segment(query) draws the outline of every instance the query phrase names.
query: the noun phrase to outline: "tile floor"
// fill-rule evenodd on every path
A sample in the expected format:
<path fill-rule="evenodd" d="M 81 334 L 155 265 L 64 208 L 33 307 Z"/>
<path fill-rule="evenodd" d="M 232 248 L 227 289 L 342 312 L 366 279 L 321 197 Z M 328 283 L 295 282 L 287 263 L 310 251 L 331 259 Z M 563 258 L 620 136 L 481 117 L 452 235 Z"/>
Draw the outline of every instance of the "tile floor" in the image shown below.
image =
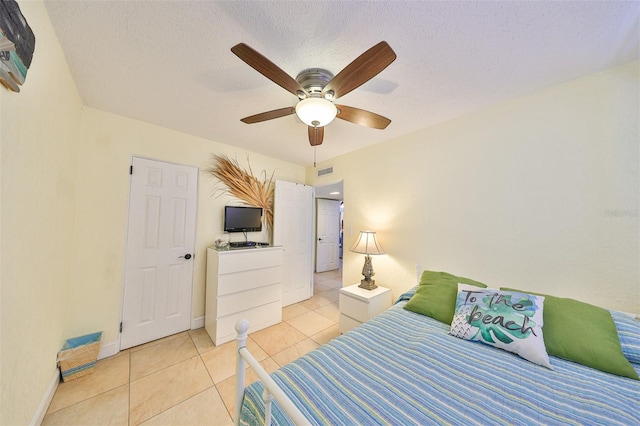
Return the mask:
<path fill-rule="evenodd" d="M 112 357 L 98 361 L 92 374 L 59 385 L 42 424 L 44 425 L 233 425 L 235 374 L 235 341 L 215 347 L 204 328 L 187 331 L 123 351 Z M 341 286 L 341 270 L 314 274 L 314 296 L 307 300 L 284 308 L 282 323 L 250 334 L 247 343 L 249 349 L 267 371 L 271 372 L 339 335 L 338 290 Z M 246 376 L 246 384 L 256 381 L 256 376 L 250 371 Z"/>

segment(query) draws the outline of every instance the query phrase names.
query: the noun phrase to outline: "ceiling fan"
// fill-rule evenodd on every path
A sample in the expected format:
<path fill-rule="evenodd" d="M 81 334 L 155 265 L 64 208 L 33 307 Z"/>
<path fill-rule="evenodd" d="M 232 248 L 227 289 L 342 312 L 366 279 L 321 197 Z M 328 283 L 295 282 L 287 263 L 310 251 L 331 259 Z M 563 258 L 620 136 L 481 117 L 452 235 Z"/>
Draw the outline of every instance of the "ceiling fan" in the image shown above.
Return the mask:
<path fill-rule="evenodd" d="M 387 42 L 382 41 L 359 56 L 335 76 L 329 71 L 319 68 L 311 68 L 303 70 L 294 79 L 268 59 L 244 43 L 240 43 L 231 48 L 232 52 L 251 67 L 300 99 L 295 107 L 287 107 L 269 111 L 246 117 L 240 120 L 245 123 L 251 124 L 295 114 L 308 126 L 309 143 L 313 146 L 323 144 L 324 126 L 330 123 L 335 117 L 349 122 L 376 129 L 385 129 L 392 120 L 371 112 L 349 106 L 333 104 L 334 100 L 345 95 L 368 81 L 377 75 L 396 59 L 396 55 Z"/>

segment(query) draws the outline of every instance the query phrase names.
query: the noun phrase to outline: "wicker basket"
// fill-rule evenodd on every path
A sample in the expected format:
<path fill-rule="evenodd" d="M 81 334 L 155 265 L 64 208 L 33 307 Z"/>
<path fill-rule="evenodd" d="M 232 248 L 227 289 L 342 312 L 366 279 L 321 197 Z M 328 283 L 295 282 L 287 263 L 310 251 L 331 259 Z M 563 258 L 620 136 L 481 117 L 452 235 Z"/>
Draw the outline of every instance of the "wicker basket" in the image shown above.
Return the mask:
<path fill-rule="evenodd" d="M 64 382 L 78 378 L 92 373 L 95 366 L 101 345 L 102 332 L 95 333 L 66 340 L 65 344 L 58 354 L 58 363 L 60 367 L 62 378 Z"/>

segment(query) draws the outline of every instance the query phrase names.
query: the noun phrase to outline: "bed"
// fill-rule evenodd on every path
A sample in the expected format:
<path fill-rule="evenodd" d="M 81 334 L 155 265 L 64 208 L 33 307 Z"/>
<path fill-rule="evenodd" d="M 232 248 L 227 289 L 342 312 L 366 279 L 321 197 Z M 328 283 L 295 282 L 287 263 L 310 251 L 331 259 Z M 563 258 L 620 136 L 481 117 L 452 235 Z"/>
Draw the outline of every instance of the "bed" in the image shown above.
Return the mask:
<path fill-rule="evenodd" d="M 305 423 L 317 425 L 372 425 L 443 424 L 496 425 L 566 424 L 573 425 L 600 424 L 631 425 L 640 424 L 640 381 L 604 372 L 553 356 L 548 357 L 553 370 L 538 365 L 505 351 L 478 342 L 460 339 L 449 335 L 450 325 L 427 316 L 404 309 L 405 304 L 414 296 L 417 286 L 399 297 L 391 308 L 364 324 L 283 367 L 267 377 L 268 386 L 276 392 L 265 392 L 265 386 L 260 380 L 244 389 L 244 359 L 251 359 L 239 335 L 238 379 L 236 410 L 236 424 L 251 425 L 264 424 L 266 413 L 272 424 L 285 425 Z M 263 395 L 274 395 L 279 402 L 265 404 Z M 640 373 L 640 363 L 630 363 L 636 373 Z M 292 407 L 296 412 L 289 415 L 282 409 Z"/>

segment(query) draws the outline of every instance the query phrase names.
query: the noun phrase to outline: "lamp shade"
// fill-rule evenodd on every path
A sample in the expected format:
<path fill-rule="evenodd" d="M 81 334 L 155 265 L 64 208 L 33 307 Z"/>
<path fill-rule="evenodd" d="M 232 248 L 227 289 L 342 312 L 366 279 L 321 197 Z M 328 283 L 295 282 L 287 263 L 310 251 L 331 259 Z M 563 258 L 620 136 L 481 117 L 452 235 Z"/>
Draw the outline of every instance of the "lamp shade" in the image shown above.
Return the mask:
<path fill-rule="evenodd" d="M 316 127 L 322 127 L 330 123 L 337 116 L 337 107 L 331 102 L 323 98 L 311 97 L 299 101 L 295 107 L 296 113 L 300 120 L 309 126 Z"/>
<path fill-rule="evenodd" d="M 350 249 L 352 252 L 365 254 L 368 255 L 380 255 L 385 254 L 385 252 L 377 241 L 376 236 L 376 232 L 372 231 L 361 231 L 357 241 Z"/>

